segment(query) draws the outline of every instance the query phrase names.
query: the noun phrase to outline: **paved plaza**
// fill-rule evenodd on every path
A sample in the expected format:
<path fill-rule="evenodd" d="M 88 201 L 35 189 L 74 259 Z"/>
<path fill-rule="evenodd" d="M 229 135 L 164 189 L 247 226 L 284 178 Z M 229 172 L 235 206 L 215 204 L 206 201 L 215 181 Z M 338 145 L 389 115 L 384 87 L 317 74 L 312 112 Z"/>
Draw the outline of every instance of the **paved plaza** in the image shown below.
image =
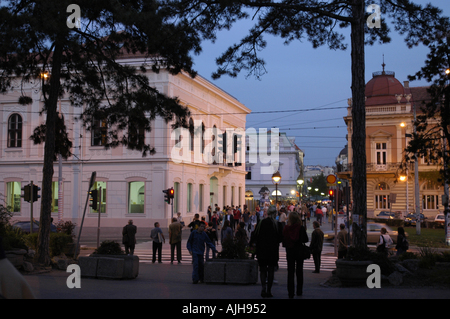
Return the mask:
<path fill-rule="evenodd" d="M 191 258 L 185 247 L 187 241 L 183 240 L 183 259 L 181 264 L 171 264 L 169 246 L 167 242 L 163 245 L 163 256 L 162 263 L 151 263 L 152 242 L 144 241 L 137 244 L 135 254 L 140 257 L 139 273 L 138 278 L 131 280 L 105 280 L 85 278 L 81 278 L 81 288 L 67 288 L 67 279 L 71 273 L 59 270 L 54 270 L 47 273 L 24 276 L 38 299 L 185 299 L 181 302 L 177 302 L 175 312 L 182 311 L 181 307 L 194 303 L 200 305 L 203 300 L 208 305 L 210 300 L 220 300 L 224 302 L 233 302 L 257 299 L 259 303 L 264 302 L 271 304 L 277 300 L 288 299 L 287 286 L 287 273 L 284 249 L 280 245 L 280 259 L 279 268 L 275 275 L 275 283 L 272 290 L 274 297 L 269 299 L 263 299 L 260 295 L 261 288 L 259 283 L 254 285 L 227 285 L 193 284 L 191 277 L 192 269 Z M 325 244 L 322 258 L 323 266 L 319 274 L 312 274 L 313 264 L 312 260 L 305 261 L 304 268 L 304 281 L 303 296 L 294 299 L 446 299 L 450 298 L 450 290 L 427 288 L 395 287 L 383 287 L 370 289 L 366 287 L 350 288 L 334 288 L 323 284 L 331 277 L 331 272 L 334 268 L 334 247 L 330 244 Z M 87 255 L 93 251 L 83 249 L 81 255 Z M 331 228 L 329 224 L 324 224 L 322 228 L 325 231 Z M 311 227 L 307 230 L 310 238 Z"/>

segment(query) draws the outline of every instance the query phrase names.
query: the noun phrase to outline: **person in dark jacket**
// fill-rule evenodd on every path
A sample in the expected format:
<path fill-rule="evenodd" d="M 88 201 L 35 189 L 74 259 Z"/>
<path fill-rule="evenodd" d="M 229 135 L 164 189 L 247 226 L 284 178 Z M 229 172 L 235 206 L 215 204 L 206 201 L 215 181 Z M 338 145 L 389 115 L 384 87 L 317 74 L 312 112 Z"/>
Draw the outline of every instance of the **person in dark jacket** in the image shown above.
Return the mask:
<path fill-rule="evenodd" d="M 127 225 L 123 227 L 123 229 L 122 233 L 123 237 L 122 241 L 125 247 L 125 251 L 127 255 L 133 255 L 134 253 L 135 246 L 136 242 L 136 238 L 135 236 L 137 232 L 137 227 L 133 224 L 133 220 L 129 220 L 128 224 Z"/>
<path fill-rule="evenodd" d="M 405 232 L 403 227 L 398 227 L 398 232 L 397 243 L 396 247 L 397 251 L 396 255 L 398 256 L 405 253 L 409 248 L 409 244 L 407 240 Z"/>
<path fill-rule="evenodd" d="M 302 224 L 299 214 L 296 212 L 290 212 L 288 219 L 288 223 L 283 230 L 283 245 L 286 250 L 286 254 L 288 269 L 288 278 L 287 282 L 289 299 L 294 297 L 295 283 L 294 276 L 297 276 L 297 287 L 296 292 L 297 296 L 301 296 L 303 287 L 303 251 L 304 247 L 303 244 L 308 242 L 308 238 L 305 227 Z"/>
<path fill-rule="evenodd" d="M 315 221 L 313 223 L 314 232 L 313 230 L 311 237 L 311 242 L 309 246 L 310 247 L 315 266 L 315 271 L 314 269 L 313 273 L 320 273 L 321 259 L 321 255 L 323 247 L 324 235 L 324 234 L 320 228 L 320 226 L 319 222 Z"/>
<path fill-rule="evenodd" d="M 192 231 L 187 242 L 187 248 L 189 252 L 193 257 L 193 268 L 192 279 L 194 284 L 197 284 L 199 282 L 203 282 L 204 278 L 204 259 L 205 245 L 209 246 L 209 248 L 213 250 L 214 253 L 217 253 L 215 246 L 211 241 L 205 231 L 205 224 L 200 224 L 197 230 Z"/>
<path fill-rule="evenodd" d="M 265 219 L 261 220 L 257 227 L 254 236 L 256 236 L 256 255 L 260 269 L 260 279 L 262 287 L 261 295 L 263 298 L 272 297 L 271 288 L 273 284 L 275 268 L 278 264 L 279 256 L 279 245 L 282 240 L 282 228 L 281 230 L 279 224 L 275 219 L 277 211 L 275 206 L 270 206 L 267 213 L 268 215 Z"/>

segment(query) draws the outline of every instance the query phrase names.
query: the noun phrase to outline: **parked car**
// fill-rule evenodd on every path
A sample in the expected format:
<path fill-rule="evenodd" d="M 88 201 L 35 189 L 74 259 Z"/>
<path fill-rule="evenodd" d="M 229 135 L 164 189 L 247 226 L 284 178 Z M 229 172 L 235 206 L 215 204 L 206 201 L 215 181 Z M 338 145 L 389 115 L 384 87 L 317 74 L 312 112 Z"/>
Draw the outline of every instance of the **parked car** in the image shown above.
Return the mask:
<path fill-rule="evenodd" d="M 405 217 L 404 222 L 404 226 L 415 226 L 416 224 L 416 215 L 412 213 L 410 213 Z M 421 212 L 420 217 L 420 223 L 421 223 L 428 217 L 425 217 Z"/>
<path fill-rule="evenodd" d="M 30 221 L 20 221 L 16 223 L 11 226 L 16 229 L 20 229 L 25 233 L 30 233 Z M 37 233 L 39 230 L 39 223 L 38 221 L 34 221 L 33 226 L 33 233 Z M 57 230 L 55 225 L 51 224 L 51 232 L 56 232 Z"/>
<path fill-rule="evenodd" d="M 441 225 L 442 225 L 443 228 L 445 223 L 445 218 L 444 214 L 437 214 L 434 221 L 435 222 Z"/>
<path fill-rule="evenodd" d="M 376 223 L 368 222 L 367 225 L 367 243 L 370 244 L 376 244 L 379 240 L 381 233 L 380 233 L 382 227 L 386 228 L 388 236 L 389 235 L 390 236 L 394 243 L 396 243 L 397 242 L 397 238 L 398 232 L 387 225 L 382 223 Z M 335 235 L 335 231 L 334 230 L 332 231 L 328 231 L 324 232 L 324 240 L 333 240 Z M 350 228 L 350 236 L 352 236 L 352 233 Z M 408 235 L 405 231 L 405 235 L 408 236 Z"/>
<path fill-rule="evenodd" d="M 394 219 L 395 217 L 395 213 L 393 212 L 385 211 L 381 211 L 376 217 L 376 218 L 381 219 Z"/>

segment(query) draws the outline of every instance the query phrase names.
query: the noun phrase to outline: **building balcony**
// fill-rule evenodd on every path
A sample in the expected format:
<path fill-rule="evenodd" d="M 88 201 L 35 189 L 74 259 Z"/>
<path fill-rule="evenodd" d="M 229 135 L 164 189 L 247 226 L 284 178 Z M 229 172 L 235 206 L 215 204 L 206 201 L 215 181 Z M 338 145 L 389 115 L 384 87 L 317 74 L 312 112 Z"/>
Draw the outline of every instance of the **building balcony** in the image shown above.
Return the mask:
<path fill-rule="evenodd" d="M 377 106 L 366 106 L 365 113 L 366 111 L 366 116 L 376 115 L 397 114 L 411 114 L 412 109 L 410 103 L 406 103 L 408 104 L 385 105 Z M 350 117 L 352 116 L 352 108 L 348 106 L 347 110 L 348 112 L 347 116 Z"/>
<path fill-rule="evenodd" d="M 383 164 L 371 163 L 367 163 L 366 166 L 366 172 L 369 173 L 396 173 L 399 171 L 401 163 L 396 162 L 394 163 L 387 163 Z M 338 164 L 337 167 L 337 173 L 340 174 L 344 175 L 348 174 L 351 175 L 353 170 L 353 163 L 348 163 L 350 164 Z"/>

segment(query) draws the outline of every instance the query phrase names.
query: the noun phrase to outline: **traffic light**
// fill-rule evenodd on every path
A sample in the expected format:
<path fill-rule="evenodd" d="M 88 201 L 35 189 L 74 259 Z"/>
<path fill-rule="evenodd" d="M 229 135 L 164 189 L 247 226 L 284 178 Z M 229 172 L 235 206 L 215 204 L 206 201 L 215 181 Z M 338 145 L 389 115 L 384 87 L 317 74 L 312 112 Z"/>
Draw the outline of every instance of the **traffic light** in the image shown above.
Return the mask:
<path fill-rule="evenodd" d="M 90 196 L 90 208 L 91 206 L 93 210 L 97 210 L 98 208 L 98 190 L 92 190 L 89 192 Z"/>
<path fill-rule="evenodd" d="M 165 189 L 164 191 L 163 189 L 164 197 L 164 201 L 169 204 L 170 204 L 170 195 L 169 193 L 170 189 Z"/>
<path fill-rule="evenodd" d="M 329 190 L 329 199 L 332 200 L 334 199 L 334 190 Z"/>
<path fill-rule="evenodd" d="M 169 199 L 173 199 L 174 197 L 174 191 L 173 187 L 169 189 Z"/>
<path fill-rule="evenodd" d="M 24 198 L 25 201 L 30 202 L 31 200 L 31 186 L 32 185 L 28 184 L 21 188 L 23 189 L 20 190 L 24 191 L 24 194 L 20 196 L 23 198 Z"/>
<path fill-rule="evenodd" d="M 226 154 L 227 152 L 227 135 L 226 131 L 221 134 L 218 134 L 218 149 L 224 153 L 222 154 Z"/>
<path fill-rule="evenodd" d="M 37 193 L 42 189 L 36 185 L 33 184 L 32 186 L 33 196 L 33 202 L 37 201 L 39 197 L 40 198 L 41 196 Z"/>
<path fill-rule="evenodd" d="M 242 135 L 236 134 L 234 136 L 234 143 L 233 148 L 234 153 L 240 152 L 241 151 L 242 143 Z"/>

